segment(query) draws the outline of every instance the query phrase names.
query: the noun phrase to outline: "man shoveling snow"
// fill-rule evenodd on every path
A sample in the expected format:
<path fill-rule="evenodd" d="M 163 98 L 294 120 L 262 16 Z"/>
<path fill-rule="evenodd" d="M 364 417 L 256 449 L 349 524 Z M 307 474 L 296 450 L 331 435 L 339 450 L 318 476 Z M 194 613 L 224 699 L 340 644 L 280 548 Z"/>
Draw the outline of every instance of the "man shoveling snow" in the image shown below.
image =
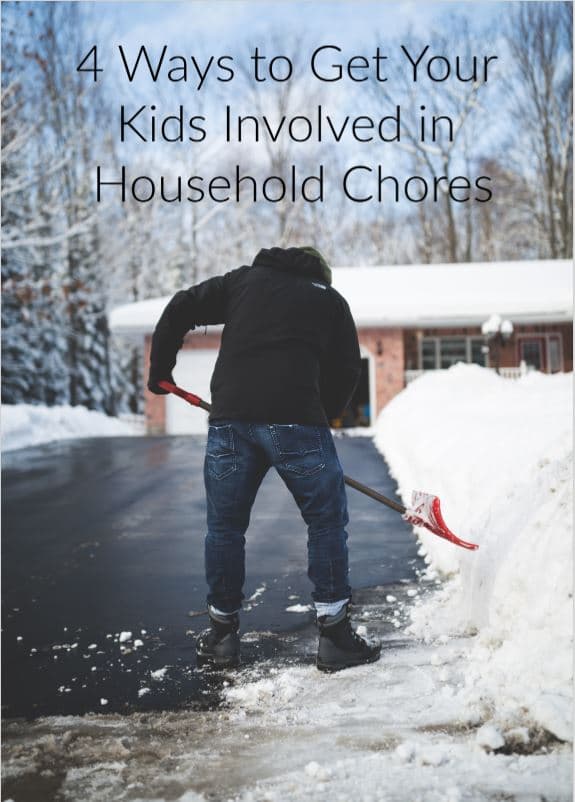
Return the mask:
<path fill-rule="evenodd" d="M 245 575 L 245 535 L 256 494 L 267 471 L 273 465 L 292 494 L 308 527 L 308 575 L 314 586 L 312 596 L 318 616 L 319 638 L 317 665 L 320 670 L 334 671 L 378 660 L 381 646 L 367 642 L 352 629 L 350 618 L 351 589 L 348 583 L 347 504 L 344 477 L 327 420 L 340 415 L 351 399 L 360 375 L 360 354 L 356 328 L 346 300 L 331 286 L 331 269 L 318 251 L 309 247 L 261 249 L 251 266 L 244 266 L 175 294 L 164 311 L 153 333 L 148 388 L 157 395 L 165 393 L 159 382 L 169 381 L 185 334 L 196 326 L 224 324 L 220 350 L 211 383 L 212 404 L 204 468 L 207 503 L 207 527 L 205 560 L 210 628 L 199 636 L 196 646 L 198 662 L 224 667 L 235 666 L 240 660 L 239 619 Z"/>

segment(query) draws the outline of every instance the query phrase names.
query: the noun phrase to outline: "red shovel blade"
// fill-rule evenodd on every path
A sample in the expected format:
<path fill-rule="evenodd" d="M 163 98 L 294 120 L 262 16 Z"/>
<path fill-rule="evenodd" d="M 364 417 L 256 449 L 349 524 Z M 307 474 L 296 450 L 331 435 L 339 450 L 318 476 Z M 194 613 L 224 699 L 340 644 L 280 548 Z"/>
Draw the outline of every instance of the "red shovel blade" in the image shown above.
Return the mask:
<path fill-rule="evenodd" d="M 411 507 L 407 509 L 402 518 L 413 525 L 422 526 L 438 536 L 448 540 L 457 545 L 467 549 L 474 550 L 478 549 L 479 545 L 459 539 L 447 526 L 443 518 L 440 506 L 440 499 L 436 496 L 420 491 L 414 491 L 412 494 L 412 503 Z"/>

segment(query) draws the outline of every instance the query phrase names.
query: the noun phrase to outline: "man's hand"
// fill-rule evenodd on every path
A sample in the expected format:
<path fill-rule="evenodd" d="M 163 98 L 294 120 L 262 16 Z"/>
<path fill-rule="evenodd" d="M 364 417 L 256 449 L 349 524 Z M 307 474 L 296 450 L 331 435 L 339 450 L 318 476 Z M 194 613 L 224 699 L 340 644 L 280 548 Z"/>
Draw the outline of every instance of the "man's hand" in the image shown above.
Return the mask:
<path fill-rule="evenodd" d="M 167 381 L 175 385 L 175 383 L 171 373 L 166 376 L 158 376 L 150 374 L 147 386 L 149 391 L 154 394 L 161 395 L 169 394 L 167 391 L 159 386 L 159 381 Z"/>

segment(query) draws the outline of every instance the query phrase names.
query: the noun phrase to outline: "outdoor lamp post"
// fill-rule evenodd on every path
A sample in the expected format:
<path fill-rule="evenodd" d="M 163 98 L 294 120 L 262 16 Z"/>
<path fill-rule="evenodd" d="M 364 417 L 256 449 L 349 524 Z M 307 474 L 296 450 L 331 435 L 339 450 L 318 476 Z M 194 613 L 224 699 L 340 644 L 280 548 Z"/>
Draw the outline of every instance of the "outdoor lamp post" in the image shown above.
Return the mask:
<path fill-rule="evenodd" d="M 503 319 L 497 314 L 493 314 L 482 326 L 482 334 L 486 337 L 488 353 L 491 354 L 491 350 L 493 349 L 495 360 L 495 367 L 498 374 L 500 373 L 500 369 L 501 351 L 504 345 L 509 341 L 513 334 L 514 329 L 511 321 L 507 319 Z"/>

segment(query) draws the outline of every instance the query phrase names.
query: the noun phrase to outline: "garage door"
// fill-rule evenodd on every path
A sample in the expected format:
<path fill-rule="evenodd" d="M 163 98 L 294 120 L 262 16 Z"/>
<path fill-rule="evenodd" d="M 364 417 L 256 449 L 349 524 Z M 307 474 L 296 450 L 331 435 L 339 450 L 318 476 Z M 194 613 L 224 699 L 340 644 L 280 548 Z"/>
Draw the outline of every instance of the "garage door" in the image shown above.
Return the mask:
<path fill-rule="evenodd" d="M 209 384 L 218 354 L 218 349 L 195 349 L 179 351 L 176 368 L 173 373 L 176 384 L 198 395 L 209 402 L 210 398 Z M 181 399 L 173 395 L 167 395 L 166 400 L 166 433 L 171 434 L 207 433 L 207 426 L 208 414 L 199 408 L 191 406 Z"/>

